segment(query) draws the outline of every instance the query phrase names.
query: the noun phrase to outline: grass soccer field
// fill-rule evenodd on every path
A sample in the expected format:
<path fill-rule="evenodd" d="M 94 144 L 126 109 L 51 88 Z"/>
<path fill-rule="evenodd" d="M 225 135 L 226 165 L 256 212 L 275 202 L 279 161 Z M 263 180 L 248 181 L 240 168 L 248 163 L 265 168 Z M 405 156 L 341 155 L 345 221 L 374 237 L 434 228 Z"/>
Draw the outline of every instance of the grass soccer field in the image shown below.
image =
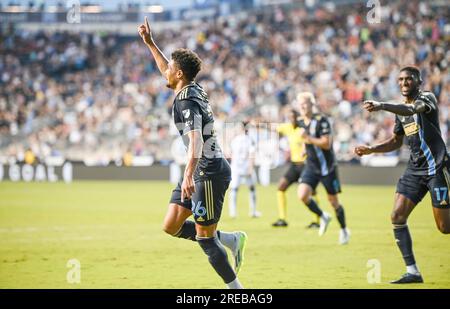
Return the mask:
<path fill-rule="evenodd" d="M 171 237 L 162 232 L 161 227 L 172 188 L 171 184 L 164 182 L 87 182 L 59 183 L 0 183 L 0 288 L 223 288 L 224 284 L 207 262 L 207 258 L 196 243 Z M 319 191 L 321 207 L 333 214 L 333 219 L 326 234 L 319 239 L 316 230 L 304 229 L 313 217 L 296 199 L 294 187 L 288 191 L 288 215 L 289 227 L 285 229 L 272 229 L 271 224 L 277 217 L 276 186 L 258 187 L 258 205 L 263 214 L 262 218 L 254 219 L 248 217 L 248 192 L 246 188 L 239 190 L 238 203 L 239 218 L 233 220 L 228 217 L 227 203 L 225 204 L 219 229 L 227 231 L 245 230 L 249 235 L 244 265 L 239 276 L 245 288 L 399 288 L 388 284 L 388 280 L 397 279 L 405 270 L 402 259 L 394 241 L 389 217 L 393 201 L 394 187 L 344 186 L 341 197 L 352 234 L 350 245 L 338 246 L 338 225 L 331 208 L 325 201 L 324 191 Z M 428 196 L 412 213 L 409 224 L 414 242 L 415 255 L 426 283 L 421 285 L 400 286 L 403 288 L 450 288 L 450 238 L 436 229 Z M 71 258 L 80 261 L 81 283 L 69 284 L 66 277 L 71 268 L 66 265 Z M 375 269 L 366 265 L 372 258 L 380 261 L 381 283 L 368 283 L 367 274 Z"/>

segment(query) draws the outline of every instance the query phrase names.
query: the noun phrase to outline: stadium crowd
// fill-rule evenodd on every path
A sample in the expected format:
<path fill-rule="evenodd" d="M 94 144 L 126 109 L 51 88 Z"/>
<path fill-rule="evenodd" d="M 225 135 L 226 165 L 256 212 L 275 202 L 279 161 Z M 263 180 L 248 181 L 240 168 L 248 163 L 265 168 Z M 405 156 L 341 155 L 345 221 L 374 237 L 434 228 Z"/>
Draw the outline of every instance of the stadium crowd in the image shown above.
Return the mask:
<path fill-rule="evenodd" d="M 312 91 L 316 96 L 320 109 L 332 117 L 334 130 L 334 146 L 340 161 L 356 160 L 352 152 L 354 145 L 386 139 L 392 130 L 395 118 L 382 112 L 374 116 L 361 112 L 360 103 L 365 99 L 391 100 L 400 99 L 397 83 L 398 71 L 402 65 L 415 64 L 421 68 L 424 80 L 423 88 L 434 92 L 440 102 L 442 133 L 448 141 L 450 124 L 450 88 L 448 71 L 450 30 L 448 11 L 434 8 L 428 2 L 401 0 L 382 7 L 380 23 L 367 23 L 368 8 L 361 6 L 285 10 L 281 8 L 264 12 L 217 19 L 213 21 L 185 25 L 181 31 L 168 29 L 155 33 L 155 38 L 168 56 L 175 48 L 186 47 L 195 50 L 204 61 L 198 80 L 208 92 L 215 115 L 218 133 L 229 122 L 251 117 L 254 123 L 278 123 L 283 121 L 298 91 Z M 30 32 L 11 28 L 2 32 L 0 38 L 0 157 L 11 157 L 31 161 L 59 155 L 70 160 L 87 160 L 104 164 L 131 156 L 151 156 L 160 161 L 172 160 L 171 145 L 176 135 L 170 125 L 172 94 L 161 77 L 147 49 L 138 36 L 130 37 L 107 33 Z"/>

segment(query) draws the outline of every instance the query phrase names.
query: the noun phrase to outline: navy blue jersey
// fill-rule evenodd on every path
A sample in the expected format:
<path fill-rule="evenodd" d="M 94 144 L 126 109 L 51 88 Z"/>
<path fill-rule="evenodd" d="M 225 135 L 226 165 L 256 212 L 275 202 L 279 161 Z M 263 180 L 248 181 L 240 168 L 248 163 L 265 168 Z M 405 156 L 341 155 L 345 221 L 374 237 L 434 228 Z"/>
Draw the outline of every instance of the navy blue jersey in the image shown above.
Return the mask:
<path fill-rule="evenodd" d="M 446 145 L 441 135 L 439 124 L 439 111 L 436 97 L 431 92 L 425 91 L 419 93 L 415 100 L 422 100 L 426 105 L 426 111 L 412 116 L 402 116 L 396 115 L 394 131 L 394 134 L 401 136 L 406 136 L 406 143 L 410 149 L 410 157 L 407 172 L 414 175 L 427 175 L 432 176 L 436 174 L 436 170 L 440 169 L 447 156 L 447 150 Z"/>
<path fill-rule="evenodd" d="M 316 173 L 322 176 L 325 176 L 332 172 L 335 168 L 337 163 L 336 162 L 335 156 L 332 146 L 330 150 L 325 150 L 319 147 L 312 144 L 306 144 L 306 154 L 307 152 L 306 166 L 313 169 L 315 173 Z M 299 126 L 305 129 L 308 134 L 309 135 L 315 138 L 319 138 L 325 135 L 331 135 L 331 127 L 329 122 L 326 116 L 319 114 L 314 114 L 309 124 L 307 126 L 302 118 L 299 122 Z"/>
<path fill-rule="evenodd" d="M 216 177 L 220 177 L 226 180 L 231 180 L 231 175 L 230 166 L 224 157 L 217 140 L 214 129 L 214 120 L 212 111 L 208 100 L 208 96 L 201 86 L 193 82 L 182 89 L 181 89 L 175 97 L 172 109 L 174 122 L 186 148 L 189 146 L 189 138 L 186 134 L 191 131 L 196 130 L 201 132 L 204 145 L 202 155 L 198 162 L 197 168 L 194 173 L 194 177 L 195 181 L 199 181 Z"/>

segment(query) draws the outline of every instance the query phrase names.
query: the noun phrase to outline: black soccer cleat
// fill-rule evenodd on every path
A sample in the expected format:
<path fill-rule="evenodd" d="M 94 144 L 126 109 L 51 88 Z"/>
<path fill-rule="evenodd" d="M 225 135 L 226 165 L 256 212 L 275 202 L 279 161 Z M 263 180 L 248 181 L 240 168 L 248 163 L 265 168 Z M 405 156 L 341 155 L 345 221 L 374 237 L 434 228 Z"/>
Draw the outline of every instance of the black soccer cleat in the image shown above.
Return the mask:
<path fill-rule="evenodd" d="M 271 225 L 274 227 L 287 227 L 288 225 L 288 224 L 285 220 L 281 219 L 279 219 Z"/>
<path fill-rule="evenodd" d="M 312 222 L 307 226 L 305 227 L 308 229 L 316 229 L 320 227 L 320 226 L 321 225 L 316 222 Z"/>
<path fill-rule="evenodd" d="M 400 279 L 389 282 L 392 284 L 401 284 L 418 283 L 422 283 L 424 282 L 422 277 L 419 273 L 418 275 L 409 273 L 405 273 Z"/>

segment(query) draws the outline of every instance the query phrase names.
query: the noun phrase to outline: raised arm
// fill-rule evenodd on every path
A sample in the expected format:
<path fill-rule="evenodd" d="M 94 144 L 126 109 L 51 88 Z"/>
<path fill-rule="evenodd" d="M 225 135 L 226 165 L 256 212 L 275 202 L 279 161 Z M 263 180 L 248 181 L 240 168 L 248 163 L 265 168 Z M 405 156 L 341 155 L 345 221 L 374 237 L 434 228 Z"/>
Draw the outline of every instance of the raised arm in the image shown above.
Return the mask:
<path fill-rule="evenodd" d="M 371 146 L 359 146 L 354 149 L 355 154 L 359 156 L 368 155 L 368 154 L 377 153 L 381 153 L 390 152 L 399 149 L 402 145 L 403 139 L 403 135 L 398 135 L 394 134 L 391 138 L 377 145 Z"/>
<path fill-rule="evenodd" d="M 364 101 L 363 108 L 370 112 L 373 112 L 383 110 L 402 116 L 411 116 L 418 113 L 426 112 L 429 108 L 426 103 L 422 100 L 417 100 L 412 104 L 406 104 L 402 103 L 398 104 L 394 103 L 379 102 L 370 100 L 368 101 Z"/>
<path fill-rule="evenodd" d="M 145 17 L 145 22 L 138 27 L 139 34 L 144 42 L 150 50 L 157 64 L 158 68 L 162 75 L 166 78 L 166 71 L 168 67 L 168 60 L 163 53 L 158 47 L 154 41 L 147 17 Z"/>

